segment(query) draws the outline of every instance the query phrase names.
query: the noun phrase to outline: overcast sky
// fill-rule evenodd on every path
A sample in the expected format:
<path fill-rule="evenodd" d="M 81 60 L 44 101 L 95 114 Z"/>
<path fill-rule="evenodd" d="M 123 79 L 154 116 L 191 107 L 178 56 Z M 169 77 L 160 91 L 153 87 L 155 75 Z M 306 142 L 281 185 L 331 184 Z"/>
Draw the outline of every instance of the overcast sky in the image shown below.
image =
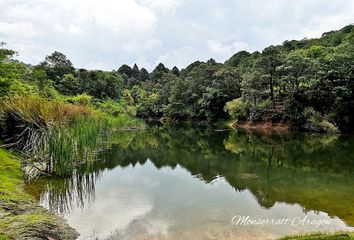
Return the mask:
<path fill-rule="evenodd" d="M 196 60 L 205 60 L 212 58 L 222 62 L 239 50 L 256 51 L 272 44 L 279 44 L 288 39 L 301 39 L 305 37 L 318 37 L 324 32 L 340 28 L 354 22 L 354 0 L 29 0 L 0 0 L 0 41 L 6 42 L 8 47 L 18 51 L 20 61 L 35 64 L 43 60 L 45 56 L 56 50 L 64 53 L 73 63 L 75 67 L 81 68 L 113 70 L 125 63 L 131 65 L 135 63 L 150 70 L 161 61 L 168 67 L 184 67 Z"/>

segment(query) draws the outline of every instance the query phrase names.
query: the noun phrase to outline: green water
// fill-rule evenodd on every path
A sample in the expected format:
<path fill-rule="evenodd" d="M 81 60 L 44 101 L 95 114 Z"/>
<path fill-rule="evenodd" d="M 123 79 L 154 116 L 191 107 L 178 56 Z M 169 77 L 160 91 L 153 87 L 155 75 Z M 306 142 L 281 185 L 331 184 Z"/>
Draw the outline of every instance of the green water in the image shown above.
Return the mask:
<path fill-rule="evenodd" d="M 144 131 L 120 132 L 104 143 L 100 153 L 100 160 L 89 166 L 81 166 L 73 176 L 67 178 L 43 179 L 27 186 L 27 191 L 33 194 L 43 206 L 65 217 L 70 225 L 80 232 L 80 239 L 272 239 L 286 235 L 317 231 L 354 230 L 354 138 L 349 136 L 289 134 L 275 135 L 263 135 L 240 132 L 232 130 L 219 131 L 199 128 L 152 127 Z M 239 216 L 265 220 L 289 219 L 290 224 L 243 224 L 235 222 Z M 305 218 L 310 221 L 322 221 L 321 226 L 299 221 Z"/>

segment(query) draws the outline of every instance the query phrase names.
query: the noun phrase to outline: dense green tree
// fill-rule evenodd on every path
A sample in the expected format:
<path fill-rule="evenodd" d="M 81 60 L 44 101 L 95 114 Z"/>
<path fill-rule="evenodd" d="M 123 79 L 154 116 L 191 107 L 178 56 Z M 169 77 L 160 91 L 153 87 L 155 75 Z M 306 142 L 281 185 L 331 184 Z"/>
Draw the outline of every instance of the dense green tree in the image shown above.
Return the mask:
<path fill-rule="evenodd" d="M 274 91 L 277 86 L 277 82 L 278 78 L 277 74 L 277 67 L 281 65 L 280 49 L 279 48 L 274 46 L 270 46 L 270 47 L 264 49 L 262 53 L 261 57 L 258 63 L 258 67 L 260 71 L 262 74 L 261 78 L 265 78 L 268 80 L 268 84 L 270 96 L 270 98 L 272 102 L 273 110 L 275 107 L 275 95 Z"/>
<path fill-rule="evenodd" d="M 40 67 L 42 67 L 46 72 L 48 77 L 56 83 L 54 84 L 59 84 L 60 80 L 63 79 L 63 78 L 65 74 L 74 73 L 74 69 L 73 65 L 69 59 L 62 53 L 56 51 L 50 55 L 46 56 L 45 60 L 41 63 L 40 62 Z"/>
<path fill-rule="evenodd" d="M 94 71 L 90 71 L 89 76 L 89 81 L 87 87 L 87 88 L 83 90 L 88 93 L 90 95 L 100 99 L 105 99 L 109 98 L 113 99 L 117 99 L 121 96 L 122 84 L 123 81 L 121 77 L 118 73 L 114 72 Z"/>
<path fill-rule="evenodd" d="M 171 71 L 174 75 L 179 76 L 180 74 L 180 73 L 179 69 L 175 66 L 174 66 Z"/>
<path fill-rule="evenodd" d="M 126 75 L 129 79 L 132 75 L 132 68 L 129 66 L 125 64 L 121 66 L 118 70 L 119 73 L 123 75 Z"/>
<path fill-rule="evenodd" d="M 38 88 L 41 94 L 44 94 L 46 86 L 48 83 L 48 77 L 46 73 L 46 71 L 41 68 L 37 67 L 34 67 L 32 71 L 32 75 L 33 81 L 37 81 L 38 83 Z"/>
<path fill-rule="evenodd" d="M 329 118 L 338 124 L 340 128 L 344 129 L 346 131 L 352 131 L 353 129 L 352 125 L 354 118 L 354 52 L 353 54 L 354 49 L 353 45 L 354 41 L 349 41 L 349 42 L 337 48 L 333 53 L 329 53 L 321 62 L 319 72 L 320 79 L 314 84 L 312 91 L 312 103 L 315 109 L 319 111 L 323 114 L 329 115 Z"/>
<path fill-rule="evenodd" d="M 169 102 L 164 110 L 166 116 L 170 117 L 170 118 L 175 120 L 184 119 L 189 119 L 193 116 L 190 102 L 190 97 L 189 92 L 185 90 L 188 89 L 188 82 L 181 79 L 178 79 L 173 86 L 168 101 Z"/>
<path fill-rule="evenodd" d="M 6 45 L 4 42 L 0 42 L 0 62 L 1 62 L 12 57 L 16 52 L 12 50 L 8 49 L 5 48 L 5 44 Z"/>
<path fill-rule="evenodd" d="M 6 96 L 9 91 L 12 84 L 10 79 L 9 78 L 9 73 L 10 73 L 8 64 L 5 62 L 8 60 L 15 54 L 15 52 L 11 50 L 7 49 L 4 48 L 5 44 L 6 43 L 2 42 L 0 44 L 0 98 Z"/>
<path fill-rule="evenodd" d="M 259 72 L 253 72 L 244 74 L 243 73 L 241 86 L 242 88 L 242 94 L 243 100 L 253 108 L 257 108 L 260 103 L 265 100 L 268 96 L 268 83 L 266 79 L 261 76 Z"/>
<path fill-rule="evenodd" d="M 28 66 L 22 63 L 13 60 L 12 58 L 16 53 L 15 51 L 5 48 L 5 43 L 0 43 L 0 98 L 9 97 L 16 95 L 31 94 L 36 92 L 35 87 L 31 84 L 27 84 L 24 82 L 30 80 L 29 76 L 31 72 Z"/>
<path fill-rule="evenodd" d="M 149 94 L 148 92 L 136 86 L 132 88 L 132 95 L 134 96 L 136 104 L 136 113 L 138 117 L 147 118 L 153 118 L 158 116 L 158 111 L 156 106 L 157 104 L 158 98 L 158 94 L 156 93 Z"/>
<path fill-rule="evenodd" d="M 136 79 L 139 80 L 140 80 L 140 71 L 138 66 L 136 65 L 138 64 L 134 64 L 133 69 L 132 67 L 132 72 L 131 77 Z"/>
<path fill-rule="evenodd" d="M 153 71 L 152 71 L 151 75 L 151 79 L 154 81 L 156 81 L 162 77 L 164 73 L 168 73 L 169 71 L 170 70 L 163 65 L 165 64 L 159 63 Z"/>
<path fill-rule="evenodd" d="M 142 68 L 140 69 L 139 80 L 142 81 L 146 81 L 150 80 L 149 72 L 144 68 Z"/>
<path fill-rule="evenodd" d="M 262 52 L 239 51 L 222 64 L 210 58 L 207 62 L 197 61 L 180 70 L 176 66 L 170 70 L 161 63 L 150 73 L 145 69 L 134 66 L 123 65 L 116 71 L 90 71 L 83 69 L 75 70 L 71 62 L 63 53 L 55 52 L 49 56 L 38 66 L 29 66 L 11 58 L 16 52 L 4 48 L 4 43 L 0 48 L 0 98 L 24 94 L 40 94 L 46 97 L 55 97 L 57 93 L 53 86 L 68 99 L 75 101 L 75 95 L 79 94 L 79 99 L 86 93 L 94 98 L 92 104 L 109 99 L 102 108 L 118 113 L 125 106 L 131 114 L 146 118 L 169 118 L 173 120 L 213 121 L 226 118 L 224 108 L 228 111 L 232 118 L 248 121 L 270 121 L 275 122 L 284 121 L 296 127 L 316 131 L 323 131 L 339 129 L 343 131 L 354 131 L 354 26 L 350 25 L 340 30 L 324 33 L 321 38 L 285 41 L 282 45 L 266 47 Z"/>
<path fill-rule="evenodd" d="M 292 52 L 287 55 L 283 64 L 278 69 L 278 70 L 282 76 L 281 82 L 279 83 L 285 92 L 286 91 L 293 93 L 299 91 L 299 87 L 308 87 L 311 81 L 315 76 L 315 73 L 311 70 L 313 70 L 313 63 L 310 58 L 306 56 L 306 52 L 302 50 L 297 50 Z"/>
<path fill-rule="evenodd" d="M 73 95 L 80 94 L 82 91 L 80 84 L 79 79 L 72 74 L 66 74 L 59 83 L 57 87 L 58 91 L 65 95 Z"/>
<path fill-rule="evenodd" d="M 251 55 L 249 52 L 245 51 L 241 51 L 233 55 L 230 59 L 225 62 L 226 65 L 233 67 L 237 67 L 241 64 L 243 64 L 248 60 Z"/>

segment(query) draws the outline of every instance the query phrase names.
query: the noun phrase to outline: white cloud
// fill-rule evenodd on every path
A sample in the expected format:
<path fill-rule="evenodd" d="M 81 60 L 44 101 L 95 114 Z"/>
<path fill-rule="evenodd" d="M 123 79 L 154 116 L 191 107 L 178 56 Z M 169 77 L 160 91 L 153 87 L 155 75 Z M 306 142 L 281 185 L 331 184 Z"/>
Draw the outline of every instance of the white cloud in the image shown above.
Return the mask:
<path fill-rule="evenodd" d="M 154 10 L 160 11 L 164 11 L 173 10 L 181 4 L 181 0 L 142 0 L 142 4 Z"/>
<path fill-rule="evenodd" d="M 206 60 L 212 57 L 222 62 L 236 52 L 245 48 L 250 51 L 259 50 L 271 44 L 278 44 L 287 39 L 300 39 L 306 37 L 319 37 L 321 33 L 339 28 L 354 22 L 354 0 L 348 0 L 268 0 L 252 0 L 248 1 L 234 0 L 197 0 L 191 1 L 177 0 L 74 0 L 0 0 L 0 39 L 19 52 L 21 60 L 36 64 L 47 55 L 56 50 L 61 51 L 68 56 L 77 67 L 103 68 L 108 70 L 117 69 L 121 64 L 139 62 L 139 67 L 153 68 L 156 63 L 162 61 L 169 66 L 183 67 L 196 60 Z"/>
<path fill-rule="evenodd" d="M 162 44 L 160 40 L 156 39 L 149 39 L 145 40 L 144 44 L 140 45 L 138 44 L 134 41 L 129 40 L 125 42 L 121 45 L 121 49 L 130 53 L 133 53 L 138 55 L 141 51 L 146 50 L 157 48 L 161 46 Z"/>
<path fill-rule="evenodd" d="M 126 0 L 122 1 L 106 0 L 98 2 L 94 0 L 81 0 L 73 1 L 69 0 L 53 1 L 34 0 L 30 2 L 23 1 L 19 1 L 15 4 L 9 0 L 5 0 L 0 4 L 4 6 L 0 21 L 0 33 L 10 45 L 19 47 L 20 56 L 26 58 L 23 54 L 22 50 L 29 42 L 22 41 L 24 46 L 19 46 L 21 41 L 17 39 L 24 39 L 31 40 L 32 45 L 36 45 L 40 48 L 46 48 L 50 51 L 52 47 L 65 50 L 79 60 L 83 58 L 79 55 L 94 54 L 105 54 L 105 52 L 123 52 L 130 53 L 143 52 L 147 49 L 159 46 L 160 41 L 154 38 L 154 33 L 156 29 L 157 18 L 155 14 L 148 8 L 138 4 L 135 0 Z M 39 50 L 32 57 L 38 59 Z M 92 61 L 88 60 L 84 65 L 91 65 Z M 33 44 L 37 42 L 41 42 L 41 44 Z"/>
<path fill-rule="evenodd" d="M 153 64 L 156 65 L 159 63 L 164 63 L 167 67 L 171 68 L 174 66 L 186 66 L 195 61 L 199 60 L 203 61 L 207 60 L 206 56 L 201 56 L 203 55 L 202 50 L 189 46 L 185 46 L 180 48 L 169 51 L 165 53 L 158 57 L 157 61 Z"/>
<path fill-rule="evenodd" d="M 138 56 L 134 61 L 130 63 L 131 68 L 134 64 L 136 64 L 140 67 L 142 67 L 146 69 L 153 69 L 154 66 L 148 62 L 148 61 L 145 56 Z"/>
<path fill-rule="evenodd" d="M 8 36 L 9 37 L 14 37 L 30 38 L 36 36 L 38 33 L 34 28 L 32 24 L 31 23 L 21 22 L 0 22 L 0 33 Z"/>
<path fill-rule="evenodd" d="M 207 46 L 211 52 L 215 53 L 220 57 L 224 59 L 239 51 L 248 49 L 248 44 L 245 42 L 231 38 L 228 39 L 224 40 L 210 40 L 207 42 Z"/>

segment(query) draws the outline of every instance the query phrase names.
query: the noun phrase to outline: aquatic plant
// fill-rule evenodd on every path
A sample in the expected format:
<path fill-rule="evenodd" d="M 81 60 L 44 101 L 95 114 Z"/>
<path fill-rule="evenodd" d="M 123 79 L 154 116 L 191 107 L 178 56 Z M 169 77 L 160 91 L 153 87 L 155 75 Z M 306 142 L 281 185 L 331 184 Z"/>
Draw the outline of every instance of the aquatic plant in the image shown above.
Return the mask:
<path fill-rule="evenodd" d="M 116 117 L 112 117 L 89 106 L 76 105 L 63 102 L 56 100 L 49 100 L 36 96 L 28 96 L 26 97 L 17 97 L 3 101 L 0 105 L 0 129 L 1 137 L 4 141 L 5 147 L 14 149 L 20 152 L 24 157 L 23 163 L 28 176 L 33 177 L 39 174 L 48 174 L 65 175 L 69 174 L 80 164 L 86 164 L 93 161 L 96 158 L 99 147 L 101 136 L 123 128 L 132 128 L 142 123 L 141 122 L 123 114 Z"/>

